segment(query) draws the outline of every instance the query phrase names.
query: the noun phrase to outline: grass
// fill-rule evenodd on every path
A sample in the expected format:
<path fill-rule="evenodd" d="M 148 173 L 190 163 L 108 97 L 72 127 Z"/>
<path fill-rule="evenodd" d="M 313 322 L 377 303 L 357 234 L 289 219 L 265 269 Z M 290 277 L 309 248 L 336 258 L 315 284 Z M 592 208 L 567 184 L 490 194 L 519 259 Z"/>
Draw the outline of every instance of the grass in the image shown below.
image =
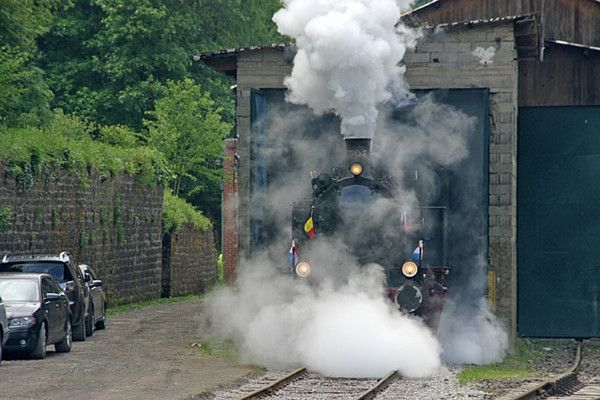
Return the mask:
<path fill-rule="evenodd" d="M 535 372 L 528 368 L 514 363 L 510 356 L 502 362 L 498 364 L 479 366 L 467 366 L 459 373 L 458 378 L 459 383 L 462 385 L 485 380 L 522 380 L 534 376 Z"/>
<path fill-rule="evenodd" d="M 218 357 L 223 358 L 229 361 L 238 362 L 239 360 L 239 354 L 234 346 L 232 342 L 225 340 L 208 340 L 201 342 L 198 346 L 199 351 L 205 354 Z"/>
<path fill-rule="evenodd" d="M 140 302 L 126 304 L 120 305 L 113 307 L 107 308 L 107 315 L 112 316 L 119 315 L 128 312 L 145 308 L 150 306 L 175 303 L 202 299 L 205 296 L 201 295 L 187 295 L 189 296 L 173 297 L 156 299 Z"/>
<path fill-rule="evenodd" d="M 240 356 L 236 348 L 232 342 L 228 340 L 216 339 L 212 339 L 201 342 L 197 347 L 200 352 L 204 354 L 221 358 L 233 363 L 240 364 Z M 245 365 L 247 367 L 251 369 L 251 376 L 260 376 L 268 371 L 265 367 L 253 364 Z"/>
<path fill-rule="evenodd" d="M 521 380 L 541 375 L 531 368 L 533 360 L 541 358 L 548 354 L 548 348 L 554 346 L 551 342 L 540 340 L 519 339 L 516 344 L 515 349 L 513 354 L 508 356 L 500 363 L 488 365 L 474 365 L 466 366 L 458 375 L 458 380 L 460 384 L 466 384 L 488 380 Z"/>

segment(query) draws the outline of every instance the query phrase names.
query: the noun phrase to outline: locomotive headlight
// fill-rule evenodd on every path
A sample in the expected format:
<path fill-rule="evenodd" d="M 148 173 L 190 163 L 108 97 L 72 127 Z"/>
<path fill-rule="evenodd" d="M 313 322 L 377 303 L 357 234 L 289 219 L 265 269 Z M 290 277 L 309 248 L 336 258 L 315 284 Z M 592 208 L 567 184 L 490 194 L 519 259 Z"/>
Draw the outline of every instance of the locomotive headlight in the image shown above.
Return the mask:
<path fill-rule="evenodd" d="M 412 261 L 408 261 L 403 264 L 402 269 L 402 273 L 407 277 L 414 277 L 417 273 L 418 269 L 417 264 Z"/>
<path fill-rule="evenodd" d="M 351 173 L 355 176 L 358 176 L 362 174 L 363 170 L 363 166 L 359 163 L 355 162 L 357 163 L 353 163 L 350 168 Z"/>
<path fill-rule="evenodd" d="M 297 264 L 295 270 L 296 274 L 300 277 L 304 278 L 311 274 L 311 266 L 308 262 L 302 261 Z"/>

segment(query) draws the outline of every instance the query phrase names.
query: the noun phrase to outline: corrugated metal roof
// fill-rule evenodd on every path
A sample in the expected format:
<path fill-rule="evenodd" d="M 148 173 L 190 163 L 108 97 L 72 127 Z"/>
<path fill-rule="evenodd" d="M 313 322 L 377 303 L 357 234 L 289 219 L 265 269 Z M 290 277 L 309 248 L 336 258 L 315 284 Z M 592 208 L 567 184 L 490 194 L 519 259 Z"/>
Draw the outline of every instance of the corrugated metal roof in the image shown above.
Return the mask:
<path fill-rule="evenodd" d="M 434 25 L 421 25 L 419 26 L 426 29 L 441 28 L 466 27 L 476 25 L 491 24 L 498 23 L 513 22 L 517 20 L 525 19 L 530 18 L 534 18 L 537 16 L 534 14 L 521 14 L 519 15 L 515 15 L 502 17 L 498 17 L 486 19 L 481 19 L 462 21 L 458 21 L 445 23 Z"/>
<path fill-rule="evenodd" d="M 566 46 L 570 46 L 587 50 L 598 51 L 600 51 L 600 47 L 584 45 L 560 40 L 550 39 L 546 39 L 545 42 L 557 44 Z"/>
<path fill-rule="evenodd" d="M 407 17 L 411 14 L 430 7 L 445 0 L 432 0 L 432 1 L 412 10 L 409 11 L 400 16 L 402 17 L 401 18 Z M 600 0 L 589 0 L 595 2 L 600 4 Z"/>
<path fill-rule="evenodd" d="M 206 59 L 218 57 L 224 57 L 236 55 L 240 53 L 251 51 L 267 49 L 284 49 L 291 44 L 277 43 L 273 43 L 271 44 L 232 49 L 225 49 L 216 51 L 208 52 L 204 52 L 193 56 L 193 61 L 200 61 Z"/>

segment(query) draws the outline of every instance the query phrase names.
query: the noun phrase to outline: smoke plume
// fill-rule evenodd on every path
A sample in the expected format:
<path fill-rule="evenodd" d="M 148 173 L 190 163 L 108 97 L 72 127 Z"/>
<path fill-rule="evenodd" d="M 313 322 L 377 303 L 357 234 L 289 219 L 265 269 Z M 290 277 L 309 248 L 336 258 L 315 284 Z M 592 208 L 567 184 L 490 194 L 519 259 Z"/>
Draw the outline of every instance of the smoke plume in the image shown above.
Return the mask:
<path fill-rule="evenodd" d="M 387 101 L 393 96 L 407 95 L 407 89 L 402 77 L 404 70 L 399 64 L 407 48 L 414 47 L 419 35 L 417 31 L 401 28 L 401 34 L 394 28 L 400 17 L 400 9 L 409 5 L 410 0 L 397 1 L 393 0 L 283 0 L 284 7 L 274 15 L 273 19 L 278 26 L 279 32 L 295 39 L 297 49 L 292 74 L 284 81 L 289 90 L 287 100 L 293 103 L 307 105 L 318 114 L 332 111 L 341 117 L 341 133 L 347 137 L 372 137 L 375 131 L 378 113 L 377 105 Z"/>
<path fill-rule="evenodd" d="M 212 321 L 218 333 L 234 340 L 241 352 L 243 360 L 275 368 L 289 368 L 303 366 L 328 376 L 341 377 L 379 377 L 396 368 L 405 376 L 427 376 L 440 367 L 440 347 L 434 336 L 418 319 L 400 314 L 384 296 L 382 289 L 384 276 L 380 266 L 374 265 L 359 267 L 340 243 L 321 240 L 308 258 L 315 260 L 320 273 L 310 284 L 296 280 L 289 274 L 281 274 L 281 255 L 261 254 L 245 264 L 235 288 L 226 288 L 211 298 Z"/>

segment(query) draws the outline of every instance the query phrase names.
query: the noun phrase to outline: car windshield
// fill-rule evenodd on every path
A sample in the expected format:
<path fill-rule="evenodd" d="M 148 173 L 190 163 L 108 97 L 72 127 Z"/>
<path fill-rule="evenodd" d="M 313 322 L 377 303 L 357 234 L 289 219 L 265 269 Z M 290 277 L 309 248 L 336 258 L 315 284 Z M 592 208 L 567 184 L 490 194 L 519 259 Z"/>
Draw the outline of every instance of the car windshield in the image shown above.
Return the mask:
<path fill-rule="evenodd" d="M 71 274 L 65 264 L 57 262 L 39 262 L 37 263 L 22 263 L 10 265 L 8 271 L 15 271 L 33 273 L 46 273 L 51 275 L 60 283 L 72 280 Z"/>
<path fill-rule="evenodd" d="M 37 282 L 32 280 L 10 279 L 0 280 L 0 297 L 6 302 L 34 302 L 39 301 L 39 294 Z"/>

